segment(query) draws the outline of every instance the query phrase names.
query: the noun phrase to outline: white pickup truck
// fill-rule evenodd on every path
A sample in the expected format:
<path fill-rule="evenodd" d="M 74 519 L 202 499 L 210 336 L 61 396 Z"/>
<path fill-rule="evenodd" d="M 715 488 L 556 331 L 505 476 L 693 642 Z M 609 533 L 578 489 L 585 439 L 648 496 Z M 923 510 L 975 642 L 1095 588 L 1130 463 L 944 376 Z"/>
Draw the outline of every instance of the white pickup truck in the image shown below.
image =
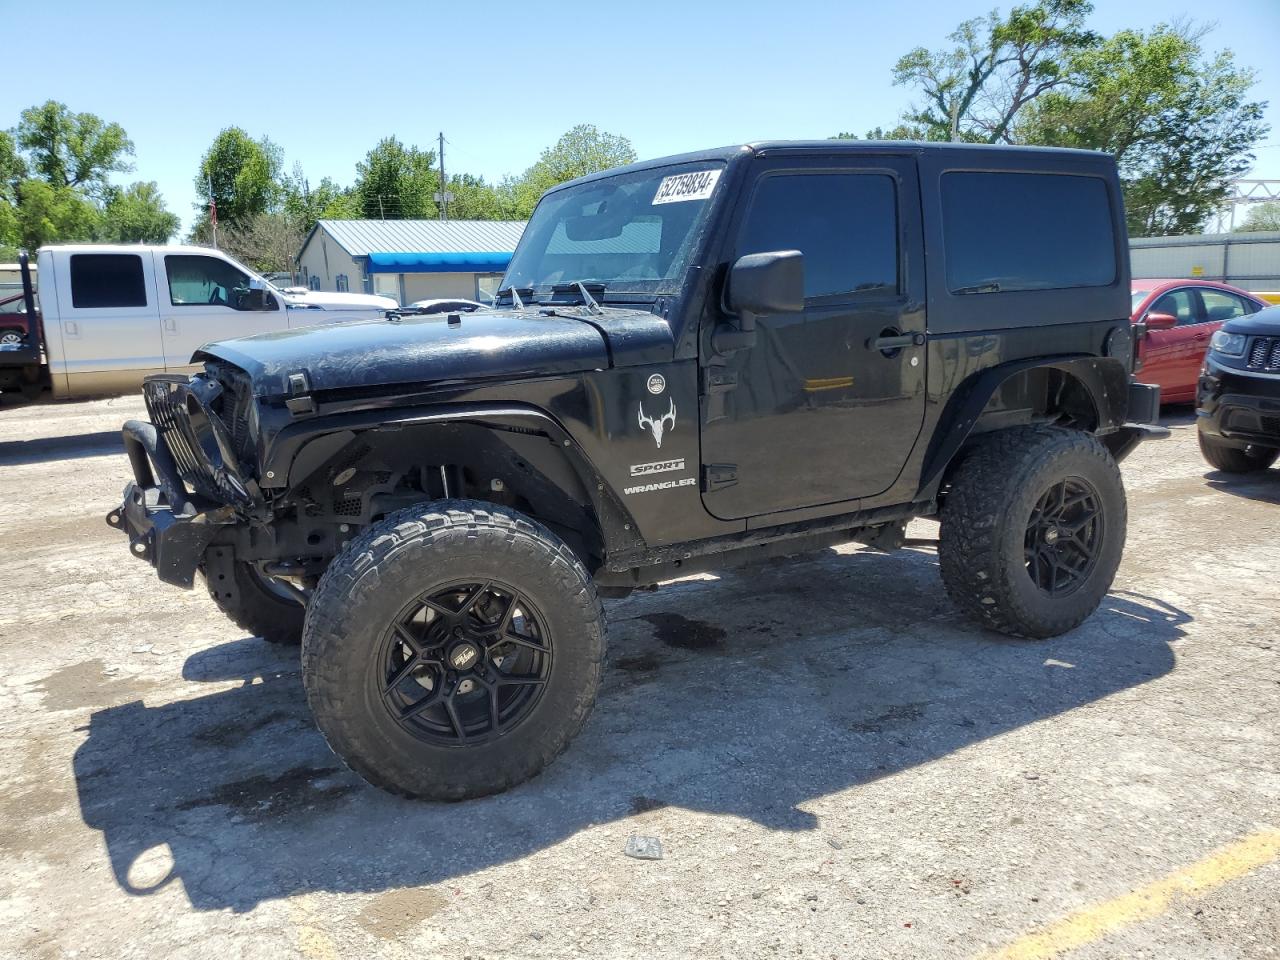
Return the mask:
<path fill-rule="evenodd" d="M 139 388 L 144 377 L 152 373 L 194 371 L 191 354 L 208 342 L 336 321 L 381 317 L 399 305 L 392 298 L 366 294 L 281 291 L 238 262 L 215 249 L 194 246 L 64 245 L 41 248 L 36 255 L 40 280 L 38 311 L 27 268 L 25 280 L 27 331 L 24 341 L 0 344 L 0 391 L 21 391 L 30 396 L 49 388 L 56 399 L 128 393 Z"/>

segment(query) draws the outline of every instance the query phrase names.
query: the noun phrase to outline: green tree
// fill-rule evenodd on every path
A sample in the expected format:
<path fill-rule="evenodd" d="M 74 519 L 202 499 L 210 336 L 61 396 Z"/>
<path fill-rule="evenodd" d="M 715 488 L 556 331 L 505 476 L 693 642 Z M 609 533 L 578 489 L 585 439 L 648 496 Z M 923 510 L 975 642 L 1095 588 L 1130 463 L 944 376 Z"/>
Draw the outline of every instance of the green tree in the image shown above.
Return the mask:
<path fill-rule="evenodd" d="M 905 123 L 900 123 L 889 129 L 878 126 L 869 130 L 861 137 L 851 132 L 841 132 L 829 138 L 835 140 L 917 140 L 921 141 L 929 139 L 929 130 L 922 125 Z"/>
<path fill-rule="evenodd" d="M 361 204 L 353 189 L 341 187 L 330 178 L 324 177 L 315 188 L 311 187 L 300 165 L 295 165 L 293 174 L 283 181 L 284 194 L 283 211 L 293 220 L 303 236 L 309 233 L 318 219 L 355 219 L 361 217 Z"/>
<path fill-rule="evenodd" d="M 1247 232 L 1280 231 L 1280 201 L 1268 201 L 1253 206 L 1248 212 L 1242 224 L 1236 227 L 1236 232 Z"/>
<path fill-rule="evenodd" d="M 1161 25 L 1148 32 L 1124 30 L 1089 50 L 1076 53 L 1070 68 L 1075 77 L 1071 87 L 1047 95 L 1030 109 L 1017 128 L 1021 142 L 1100 149 L 1115 155 L 1124 186 L 1129 233 L 1139 236 L 1197 232 L 1219 208 L 1235 179 L 1248 170 L 1254 158 L 1252 149 L 1269 131 L 1262 121 L 1263 104 L 1248 97 L 1255 81 L 1253 71 L 1237 67 L 1230 52 L 1206 55 L 1200 42 L 1205 33 L 1186 26 Z"/>
<path fill-rule="evenodd" d="M 449 204 L 448 212 L 451 219 L 468 220 L 492 220 L 519 219 L 513 210 L 510 196 L 497 187 L 486 182 L 484 178 L 465 173 L 451 176 L 449 180 L 449 191 L 453 198 Z"/>
<path fill-rule="evenodd" d="M 91 241 L 96 238 L 100 225 L 101 215 L 97 207 L 77 190 L 64 186 L 54 186 L 41 179 L 30 178 L 20 182 L 17 187 L 17 203 L 15 211 L 17 245 L 32 251 L 45 244 L 55 242 Z"/>
<path fill-rule="evenodd" d="M 241 225 L 258 214 L 274 209 L 282 198 L 280 179 L 282 156 L 281 149 L 265 137 L 255 140 L 243 129 L 232 126 L 221 131 L 203 156 L 194 183 L 196 191 L 202 202 L 196 205 L 198 217 L 192 232 L 194 238 L 206 239 L 209 231 L 209 203 L 211 198 L 215 201 L 219 227 Z"/>
<path fill-rule="evenodd" d="M 17 129 L 17 145 L 28 154 L 30 171 L 54 188 L 78 188 L 91 197 L 100 197 L 107 188 L 110 173 L 131 171 L 134 167 L 126 158 L 134 153 L 134 145 L 119 124 L 106 122 L 93 113 L 72 113 L 65 104 L 51 100 L 23 111 Z"/>
<path fill-rule="evenodd" d="M 103 208 L 98 238 L 107 242 L 164 244 L 179 230 L 180 222 L 178 216 L 167 210 L 156 182 L 136 182 L 124 189 L 110 188 Z"/>
<path fill-rule="evenodd" d="M 363 217 L 374 219 L 429 219 L 438 216 L 434 195 L 439 189 L 439 176 L 435 168 L 436 152 L 403 145 L 395 136 L 383 138 L 357 165 L 357 178 L 354 188 Z"/>
<path fill-rule="evenodd" d="M 636 161 L 636 153 L 628 138 L 599 130 L 593 124 L 579 124 L 562 135 L 554 145 L 545 149 L 536 162 L 517 178 L 506 178 L 496 189 L 511 219 L 528 219 L 544 191 L 568 180 Z"/>
<path fill-rule="evenodd" d="M 27 167 L 23 158 L 19 155 L 16 142 L 12 134 L 7 131 L 0 131 L 0 199 L 12 205 L 16 202 L 16 189 L 19 182 L 27 177 Z"/>
<path fill-rule="evenodd" d="M 1069 59 L 1075 52 L 1095 46 L 1099 36 L 1085 28 L 1085 21 L 1093 6 L 1086 0 L 1040 0 L 1033 4 L 1013 7 L 1005 19 L 996 12 L 962 22 L 948 38 L 954 45 L 948 50 L 930 51 L 918 46 L 899 59 L 893 70 L 894 84 L 917 87 L 924 100 L 911 108 L 901 122 L 929 140 L 961 140 L 992 143 L 1012 142 L 1012 127 L 1020 111 L 1035 99 L 1070 80 Z"/>

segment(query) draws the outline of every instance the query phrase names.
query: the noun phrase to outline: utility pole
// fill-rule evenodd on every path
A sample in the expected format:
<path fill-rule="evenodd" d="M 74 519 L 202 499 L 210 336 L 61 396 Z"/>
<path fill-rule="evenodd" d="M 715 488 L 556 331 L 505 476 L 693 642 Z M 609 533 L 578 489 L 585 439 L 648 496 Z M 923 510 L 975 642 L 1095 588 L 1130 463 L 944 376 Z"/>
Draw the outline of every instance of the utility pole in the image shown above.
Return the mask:
<path fill-rule="evenodd" d="M 210 212 L 210 219 L 212 231 L 212 242 L 214 250 L 218 248 L 217 235 L 217 218 L 216 201 L 214 196 L 211 175 L 207 175 L 207 180 L 209 192 Z"/>
<path fill-rule="evenodd" d="M 439 167 L 440 191 L 438 195 L 440 216 L 441 221 L 448 221 L 448 205 L 449 195 L 447 191 L 447 182 L 445 172 L 444 147 L 445 142 L 443 132 L 440 132 L 438 137 L 439 151 Z"/>

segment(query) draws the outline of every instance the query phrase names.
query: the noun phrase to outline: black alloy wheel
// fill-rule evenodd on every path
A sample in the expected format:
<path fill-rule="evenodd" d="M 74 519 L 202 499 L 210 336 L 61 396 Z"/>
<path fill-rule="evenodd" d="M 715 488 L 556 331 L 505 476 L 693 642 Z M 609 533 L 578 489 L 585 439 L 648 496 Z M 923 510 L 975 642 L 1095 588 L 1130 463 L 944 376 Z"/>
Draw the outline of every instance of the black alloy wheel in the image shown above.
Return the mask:
<path fill-rule="evenodd" d="M 1105 519 L 1101 497 L 1091 483 L 1080 477 L 1069 477 L 1053 484 L 1042 494 L 1032 511 L 1026 527 L 1024 550 L 1028 573 L 1038 589 L 1051 597 L 1063 597 L 1075 592 L 1093 571 L 1105 534 Z"/>
<path fill-rule="evenodd" d="M 534 777 L 565 749 L 587 720 L 599 688 L 605 653 L 605 615 L 591 576 L 580 559 L 562 540 L 534 519 L 504 507 L 470 500 L 445 500 L 411 506 L 372 524 L 335 557 L 313 592 L 308 607 L 301 654 L 303 683 L 318 726 L 333 752 L 370 783 L 397 794 L 446 801 L 493 794 Z"/>
<path fill-rule="evenodd" d="M 401 725 L 419 739 L 438 745 L 455 746 L 482 743 L 509 731 L 529 715 L 545 688 L 552 665 L 552 640 L 544 619 L 527 597 L 499 580 L 453 583 L 411 603 L 395 621 L 382 642 L 383 703 Z"/>

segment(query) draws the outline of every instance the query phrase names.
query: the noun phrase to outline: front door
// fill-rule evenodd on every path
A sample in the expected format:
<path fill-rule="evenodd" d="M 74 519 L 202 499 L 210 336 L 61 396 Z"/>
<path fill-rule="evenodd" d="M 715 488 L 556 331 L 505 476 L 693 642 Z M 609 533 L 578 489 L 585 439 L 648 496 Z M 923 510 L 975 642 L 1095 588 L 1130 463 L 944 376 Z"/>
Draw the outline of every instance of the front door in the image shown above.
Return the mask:
<path fill-rule="evenodd" d="M 287 307 L 269 292 L 250 288 L 250 276 L 222 257 L 199 254 L 157 252 L 156 274 L 166 369 L 171 372 L 184 372 L 196 369 L 190 363 L 191 355 L 205 343 L 287 329 Z"/>
<path fill-rule="evenodd" d="M 734 242 L 728 260 L 753 252 L 795 249 L 804 253 L 806 300 L 802 313 L 758 317 L 756 344 L 731 354 L 722 366 L 708 366 L 701 410 L 704 505 L 716 517 L 731 519 L 857 500 L 885 492 L 899 476 L 921 431 L 925 400 L 925 324 L 921 221 L 914 160 L 903 158 L 833 160 L 760 159 L 735 217 Z M 919 342 L 886 347 L 885 339 L 917 336 Z"/>

